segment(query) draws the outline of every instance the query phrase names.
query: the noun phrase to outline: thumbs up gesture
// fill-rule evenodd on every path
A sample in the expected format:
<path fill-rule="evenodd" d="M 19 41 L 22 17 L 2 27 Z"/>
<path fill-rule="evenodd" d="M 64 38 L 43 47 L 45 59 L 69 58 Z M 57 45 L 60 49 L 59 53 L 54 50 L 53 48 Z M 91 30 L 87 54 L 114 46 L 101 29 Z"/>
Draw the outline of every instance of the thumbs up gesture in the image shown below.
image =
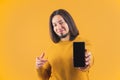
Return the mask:
<path fill-rule="evenodd" d="M 46 59 L 44 59 L 45 53 L 43 53 L 38 57 L 36 57 L 36 67 L 37 69 L 43 66 L 48 60 Z"/>

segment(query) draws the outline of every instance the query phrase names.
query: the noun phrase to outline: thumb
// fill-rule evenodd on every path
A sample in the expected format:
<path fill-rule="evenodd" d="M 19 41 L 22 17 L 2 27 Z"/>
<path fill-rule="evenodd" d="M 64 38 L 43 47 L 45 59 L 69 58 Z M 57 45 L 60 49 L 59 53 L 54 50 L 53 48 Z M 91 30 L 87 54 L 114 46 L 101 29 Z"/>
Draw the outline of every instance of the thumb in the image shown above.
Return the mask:
<path fill-rule="evenodd" d="M 43 58 L 45 55 L 44 51 L 40 56 L 39 58 Z"/>

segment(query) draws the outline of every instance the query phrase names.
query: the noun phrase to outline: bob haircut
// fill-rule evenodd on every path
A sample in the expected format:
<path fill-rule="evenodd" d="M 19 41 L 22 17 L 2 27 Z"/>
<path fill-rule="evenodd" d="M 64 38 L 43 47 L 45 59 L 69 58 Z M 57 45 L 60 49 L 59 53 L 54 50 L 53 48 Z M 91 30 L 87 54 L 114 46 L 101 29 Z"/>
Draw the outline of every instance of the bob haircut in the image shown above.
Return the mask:
<path fill-rule="evenodd" d="M 50 36 L 52 40 L 54 43 L 58 43 L 60 41 L 60 37 L 54 32 L 53 27 L 52 20 L 55 15 L 60 15 L 62 18 L 63 16 L 63 18 L 68 25 L 70 34 L 70 41 L 74 40 L 79 34 L 79 32 L 72 17 L 66 10 L 62 9 L 57 9 L 59 10 L 55 10 L 50 16 L 49 22 L 49 26 Z"/>

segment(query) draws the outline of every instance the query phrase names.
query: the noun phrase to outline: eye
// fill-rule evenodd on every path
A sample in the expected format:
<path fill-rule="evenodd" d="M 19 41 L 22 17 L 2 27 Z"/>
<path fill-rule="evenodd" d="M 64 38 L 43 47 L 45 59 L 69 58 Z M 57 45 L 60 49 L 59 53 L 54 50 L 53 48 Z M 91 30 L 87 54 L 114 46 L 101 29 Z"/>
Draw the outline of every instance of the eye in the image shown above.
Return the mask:
<path fill-rule="evenodd" d="M 56 25 L 58 24 L 53 24 L 54 27 L 58 26 Z"/>
<path fill-rule="evenodd" d="M 58 23 L 62 25 L 64 23 L 65 22 L 60 22 Z"/>

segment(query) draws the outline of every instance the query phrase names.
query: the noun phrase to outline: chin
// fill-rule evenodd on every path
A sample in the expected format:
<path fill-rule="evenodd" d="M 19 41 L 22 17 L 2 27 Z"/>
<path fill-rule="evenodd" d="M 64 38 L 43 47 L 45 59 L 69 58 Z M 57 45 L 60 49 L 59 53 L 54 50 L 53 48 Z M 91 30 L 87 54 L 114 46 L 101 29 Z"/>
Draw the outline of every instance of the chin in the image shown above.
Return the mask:
<path fill-rule="evenodd" d="M 64 38 L 68 36 L 70 34 L 68 33 L 64 34 L 63 34 L 58 37 L 63 38 Z"/>

